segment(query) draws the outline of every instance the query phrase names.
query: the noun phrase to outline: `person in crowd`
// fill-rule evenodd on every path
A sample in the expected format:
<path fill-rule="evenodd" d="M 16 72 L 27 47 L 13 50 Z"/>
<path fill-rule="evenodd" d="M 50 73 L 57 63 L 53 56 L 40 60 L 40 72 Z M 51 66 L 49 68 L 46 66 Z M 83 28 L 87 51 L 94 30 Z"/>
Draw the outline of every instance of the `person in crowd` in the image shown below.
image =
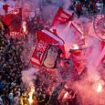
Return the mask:
<path fill-rule="evenodd" d="M 75 5 L 77 15 L 79 18 L 82 14 L 82 5 L 80 1 L 77 1 Z"/>
<path fill-rule="evenodd" d="M 8 95 L 8 97 L 9 105 L 14 105 L 14 96 L 13 89 L 11 90 L 10 91 Z"/>
<path fill-rule="evenodd" d="M 4 105 L 3 100 L 1 94 L 0 97 L 0 105 Z"/>
<path fill-rule="evenodd" d="M 105 9 L 105 0 L 101 0 L 103 1 L 103 6 Z"/>

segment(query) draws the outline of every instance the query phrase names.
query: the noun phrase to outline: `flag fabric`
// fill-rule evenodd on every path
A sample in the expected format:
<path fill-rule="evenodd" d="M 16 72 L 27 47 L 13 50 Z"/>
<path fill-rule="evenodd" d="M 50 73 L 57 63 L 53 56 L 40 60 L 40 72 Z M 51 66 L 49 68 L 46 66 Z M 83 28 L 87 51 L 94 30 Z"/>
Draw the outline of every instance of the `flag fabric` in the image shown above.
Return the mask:
<path fill-rule="evenodd" d="M 6 15 L 1 17 L 2 21 L 8 26 L 10 25 L 12 20 L 13 14 L 6 14 Z"/>
<path fill-rule="evenodd" d="M 72 12 L 68 12 L 70 11 L 64 10 L 64 9 L 60 7 L 57 12 L 54 18 L 52 23 L 52 27 L 50 28 L 58 30 L 57 31 L 57 33 L 59 36 L 60 37 L 64 40 L 65 44 L 65 46 L 64 44 L 66 52 L 68 52 L 70 48 L 72 45 L 72 44 L 79 43 L 79 45 L 80 45 L 84 44 L 84 40 L 81 39 L 81 38 L 83 34 L 83 33 L 77 25 L 72 21 L 74 17 L 74 13 Z"/>
<path fill-rule="evenodd" d="M 41 66 L 42 65 L 46 66 L 50 68 L 53 68 L 54 66 L 54 64 L 49 65 L 51 64 L 47 64 L 51 62 L 54 63 L 55 63 L 56 57 L 59 55 L 57 54 L 58 48 L 59 46 L 63 46 L 64 44 L 63 40 L 59 37 L 51 32 L 52 31 L 47 30 L 43 30 L 38 32 L 37 33 L 37 42 L 34 50 L 32 55 L 31 62 L 33 64 Z M 47 60 L 44 59 L 47 58 Z M 54 47 L 55 46 L 57 47 Z"/>
<path fill-rule="evenodd" d="M 22 20 L 22 8 L 17 8 L 19 9 L 15 11 L 15 10 L 10 13 L 6 14 L 6 15 L 1 17 L 2 20 L 4 24 L 8 26 L 10 31 L 10 35 L 14 38 L 18 38 L 22 35 L 20 35 Z"/>
<path fill-rule="evenodd" d="M 19 8 L 18 11 L 13 10 L 15 11 L 13 11 L 13 16 L 11 20 L 10 29 L 12 32 L 20 32 L 22 21 L 22 8 Z"/>
<path fill-rule="evenodd" d="M 60 7 L 57 12 L 52 23 L 52 26 L 54 26 L 58 24 L 65 24 L 72 20 L 73 19 L 73 15 L 75 14 L 68 12 L 70 11 L 65 10 L 61 7 Z"/>
<path fill-rule="evenodd" d="M 11 33 L 12 32 L 20 32 L 22 20 L 22 8 L 18 8 L 18 11 L 15 10 L 10 13 L 6 14 L 6 15 L 1 17 L 1 18 L 5 25 L 6 24 L 9 28 Z"/>
<path fill-rule="evenodd" d="M 8 14 L 6 14 L 6 15 L 1 17 L 3 21 L 7 26 L 11 26 L 12 28 L 11 24 L 12 26 L 15 22 L 18 23 L 20 25 L 22 21 L 22 8 L 18 8 L 18 11 L 15 11 L 15 10 L 12 12 Z M 15 24 L 15 28 L 17 25 L 18 24 Z M 17 21 L 18 21 L 19 22 L 17 22 Z M 20 27 L 20 26 L 19 25 L 19 27 Z"/>

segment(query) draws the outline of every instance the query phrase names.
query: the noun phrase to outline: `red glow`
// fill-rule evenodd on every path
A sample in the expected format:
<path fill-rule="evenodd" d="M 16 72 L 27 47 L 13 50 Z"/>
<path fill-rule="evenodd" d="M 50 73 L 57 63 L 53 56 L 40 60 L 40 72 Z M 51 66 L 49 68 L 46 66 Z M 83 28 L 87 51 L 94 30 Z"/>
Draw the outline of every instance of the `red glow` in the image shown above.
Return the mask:
<path fill-rule="evenodd" d="M 14 11 L 13 14 L 16 14 L 14 15 L 18 14 L 18 11 Z"/>
<path fill-rule="evenodd" d="M 63 99 L 67 99 L 69 95 L 69 93 L 67 91 L 64 95 Z"/>

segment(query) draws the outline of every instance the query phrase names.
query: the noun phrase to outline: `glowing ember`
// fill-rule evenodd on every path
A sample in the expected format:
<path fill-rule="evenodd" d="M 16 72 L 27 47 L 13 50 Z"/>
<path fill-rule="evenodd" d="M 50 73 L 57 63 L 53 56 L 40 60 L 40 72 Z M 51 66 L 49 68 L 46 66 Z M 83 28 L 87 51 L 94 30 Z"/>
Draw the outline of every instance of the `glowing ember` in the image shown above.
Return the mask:
<path fill-rule="evenodd" d="M 80 47 L 76 44 L 75 43 L 72 47 L 73 50 L 78 50 L 79 48 Z"/>
<path fill-rule="evenodd" d="M 32 105 L 33 101 L 33 95 L 35 91 L 34 87 L 31 87 L 31 89 L 29 93 L 29 97 L 28 101 L 29 99 L 29 104 Z"/>
<path fill-rule="evenodd" d="M 70 93 L 66 92 L 63 97 L 63 99 L 65 99 L 70 95 L 68 94 Z"/>

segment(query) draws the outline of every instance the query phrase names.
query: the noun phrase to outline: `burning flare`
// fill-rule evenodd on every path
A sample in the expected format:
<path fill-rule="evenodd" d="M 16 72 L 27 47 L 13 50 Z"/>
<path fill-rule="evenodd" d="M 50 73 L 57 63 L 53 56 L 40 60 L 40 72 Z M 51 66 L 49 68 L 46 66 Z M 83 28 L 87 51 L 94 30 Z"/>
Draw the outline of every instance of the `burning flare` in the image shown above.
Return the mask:
<path fill-rule="evenodd" d="M 63 99 L 66 99 L 69 95 L 69 93 L 67 91 L 64 95 Z"/>
<path fill-rule="evenodd" d="M 33 101 L 33 95 L 35 91 L 35 88 L 32 86 L 28 95 L 29 95 L 29 100 L 28 98 L 29 102 L 29 105 L 32 105 Z"/>
<path fill-rule="evenodd" d="M 72 49 L 74 50 L 78 50 L 79 48 L 80 47 L 76 44 L 73 44 Z"/>
<path fill-rule="evenodd" d="M 94 86 L 95 86 L 96 92 L 100 93 L 101 92 L 103 91 L 104 81 L 100 80 L 102 81 L 97 81 Z"/>
<path fill-rule="evenodd" d="M 96 90 L 97 92 L 101 92 L 103 88 L 102 84 L 100 83 L 99 82 L 96 86 Z"/>

